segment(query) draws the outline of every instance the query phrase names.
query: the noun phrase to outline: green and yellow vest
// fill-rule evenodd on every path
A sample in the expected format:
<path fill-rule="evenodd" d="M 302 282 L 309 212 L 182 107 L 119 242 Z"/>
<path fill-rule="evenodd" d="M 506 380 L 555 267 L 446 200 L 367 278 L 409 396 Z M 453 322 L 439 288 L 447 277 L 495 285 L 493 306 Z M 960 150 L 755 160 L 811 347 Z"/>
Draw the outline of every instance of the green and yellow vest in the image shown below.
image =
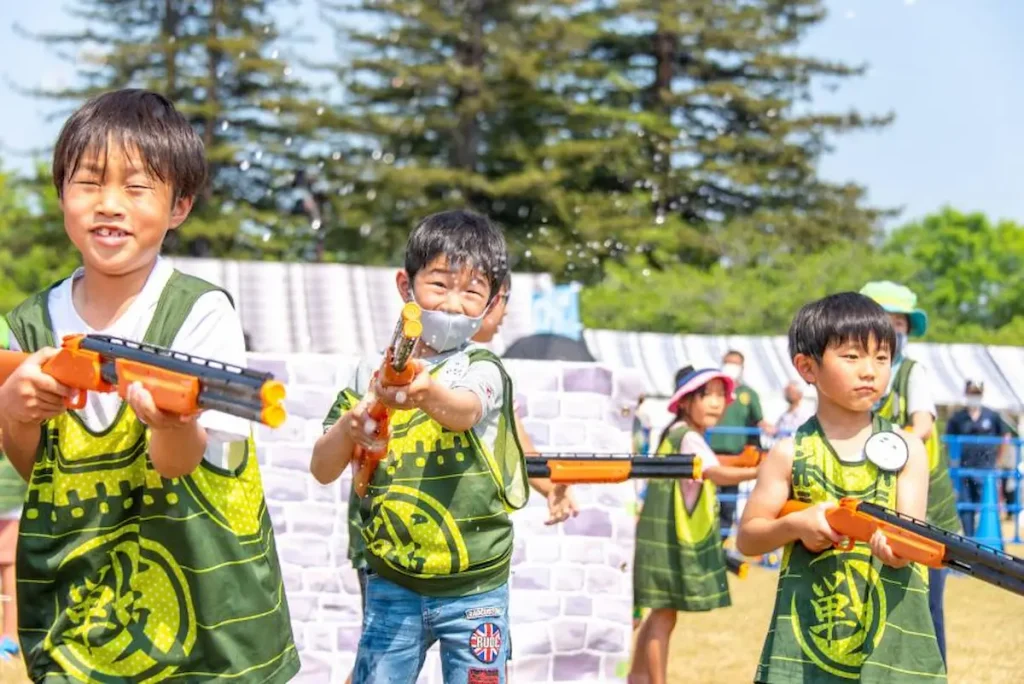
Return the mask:
<path fill-rule="evenodd" d="M 636 531 L 634 566 L 634 605 L 646 608 L 669 608 L 681 611 L 705 611 L 730 605 L 725 554 L 721 541 L 716 488 L 712 482 L 705 480 L 691 509 L 687 508 L 680 481 L 673 479 L 649 480 Z M 690 428 L 681 423 L 672 427 L 659 445 L 657 454 L 680 453 L 682 441 Z"/>
<path fill-rule="evenodd" d="M 948 453 L 941 446 L 938 430 L 934 428 L 925 444 L 928 456 L 930 477 L 927 504 L 927 522 L 948 531 L 958 533 L 962 528 L 956 508 L 956 499 L 949 471 Z M 882 418 L 902 427 L 909 427 L 912 419 L 908 414 L 908 393 L 910 373 L 916 361 L 905 359 L 898 370 L 890 393 L 884 398 L 877 412 Z"/>
<path fill-rule="evenodd" d="M 512 402 L 514 394 L 511 381 L 496 355 L 481 348 L 468 352 L 470 362 L 494 362 L 503 376 L 503 402 L 494 452 L 481 442 L 474 431 L 456 432 L 446 429 L 421 410 L 395 410 L 390 417 L 391 432 L 387 457 L 379 463 L 367 491 L 368 505 L 363 503 L 362 536 L 365 543 L 365 559 L 370 569 L 393 582 L 423 595 L 442 597 L 466 596 L 493 590 L 508 581 L 513 545 L 513 530 L 509 513 L 526 505 L 528 493 L 524 454 L 516 433 Z M 346 411 L 359 401 L 355 393 L 346 390 L 339 399 L 339 411 Z M 445 366 L 443 361 L 430 369 L 435 376 Z"/>
<path fill-rule="evenodd" d="M 19 533 L 16 573 L 20 639 L 29 675 L 34 681 L 61 682 L 286 682 L 300 670 L 282 578 L 252 441 L 232 457 L 229 470 L 204 461 L 191 475 L 171 480 L 160 477 L 147 457 L 149 433 L 125 402 L 110 428 L 96 434 L 71 410 L 42 424 L 40 446 L 30 480 Z M 175 272 L 163 291 L 143 342 L 169 347 L 198 297 L 216 288 L 206 282 Z M 29 299 L 6 317 L 22 349 L 30 352 L 54 343 L 45 290 Z"/>
<path fill-rule="evenodd" d="M 914 563 L 900 570 L 885 565 L 873 557 L 867 544 L 857 543 L 851 551 L 832 549 L 813 554 L 798 541 L 785 546 L 774 612 L 755 680 L 762 684 L 790 683 L 825 684 L 858 681 L 868 684 L 900 684 L 947 681 L 928 606 L 928 568 Z M 792 499 L 815 504 L 850 496 L 895 510 L 897 474 L 882 471 L 866 459 L 851 464 L 840 461 L 815 418 L 810 419 L 794 435 L 795 453 L 792 471 Z M 893 429 L 889 421 L 874 417 L 874 432 Z"/>

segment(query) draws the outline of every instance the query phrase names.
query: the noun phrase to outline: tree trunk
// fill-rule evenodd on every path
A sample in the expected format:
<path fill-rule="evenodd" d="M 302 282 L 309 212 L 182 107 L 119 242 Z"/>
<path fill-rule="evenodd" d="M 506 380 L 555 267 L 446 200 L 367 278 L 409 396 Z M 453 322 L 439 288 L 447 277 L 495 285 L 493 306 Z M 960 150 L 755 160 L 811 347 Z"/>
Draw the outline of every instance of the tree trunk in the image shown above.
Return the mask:
<path fill-rule="evenodd" d="M 480 83 L 483 78 L 485 0 L 469 0 L 466 7 L 465 22 L 467 37 L 455 50 L 459 64 L 473 74 L 470 78 L 464 79 L 454 100 L 457 108 L 464 102 L 473 100 L 480 96 Z M 455 143 L 453 147 L 453 166 L 460 169 L 475 170 L 477 162 L 480 132 L 475 107 L 472 111 L 460 112 Z"/>

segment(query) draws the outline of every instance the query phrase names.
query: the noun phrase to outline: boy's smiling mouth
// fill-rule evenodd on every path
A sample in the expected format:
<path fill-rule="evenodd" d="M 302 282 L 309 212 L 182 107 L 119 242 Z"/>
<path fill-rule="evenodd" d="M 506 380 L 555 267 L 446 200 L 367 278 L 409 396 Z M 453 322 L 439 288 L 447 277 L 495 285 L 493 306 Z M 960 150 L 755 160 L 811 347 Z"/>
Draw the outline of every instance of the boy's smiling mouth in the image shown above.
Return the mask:
<path fill-rule="evenodd" d="M 131 237 L 131 233 L 117 226 L 109 225 L 101 225 L 90 228 L 89 233 L 100 244 L 106 246 L 119 246 L 125 243 Z"/>

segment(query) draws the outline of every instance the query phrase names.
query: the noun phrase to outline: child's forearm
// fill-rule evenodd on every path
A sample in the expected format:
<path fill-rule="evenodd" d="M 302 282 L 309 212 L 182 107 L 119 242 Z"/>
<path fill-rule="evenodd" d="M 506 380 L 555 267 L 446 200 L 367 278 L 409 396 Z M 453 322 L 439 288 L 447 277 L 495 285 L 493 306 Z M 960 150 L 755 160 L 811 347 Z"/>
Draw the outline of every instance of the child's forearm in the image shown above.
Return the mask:
<path fill-rule="evenodd" d="M 796 540 L 799 536 L 786 515 L 776 519 L 760 518 L 753 518 L 742 522 L 738 529 L 736 544 L 737 549 L 744 555 L 753 556 L 759 555 L 773 551 Z"/>
<path fill-rule="evenodd" d="M 37 423 L 10 423 L 5 424 L 1 441 L 4 453 L 21 476 L 26 482 L 30 479 L 41 438 L 41 425 Z"/>
<path fill-rule="evenodd" d="M 757 467 L 746 467 L 726 466 L 718 465 L 704 471 L 704 478 L 719 486 L 729 486 L 738 484 L 755 478 L 757 473 Z"/>
<path fill-rule="evenodd" d="M 318 439 L 314 447 L 310 466 L 310 470 L 316 480 L 322 484 L 328 484 L 338 479 L 351 460 L 353 455 L 355 444 L 348 432 L 342 428 L 342 421 L 347 420 L 348 414 L 346 413 Z"/>
<path fill-rule="evenodd" d="M 151 429 L 149 452 L 155 470 L 164 478 L 172 479 L 191 474 L 201 462 L 205 454 L 208 438 L 206 431 L 194 420 L 179 426 L 163 429 Z"/>
<path fill-rule="evenodd" d="M 450 389 L 439 383 L 433 383 L 420 405 L 421 410 L 444 427 L 455 432 L 464 432 L 473 428 L 481 420 L 483 407 L 479 398 L 474 392 L 464 389 Z"/>

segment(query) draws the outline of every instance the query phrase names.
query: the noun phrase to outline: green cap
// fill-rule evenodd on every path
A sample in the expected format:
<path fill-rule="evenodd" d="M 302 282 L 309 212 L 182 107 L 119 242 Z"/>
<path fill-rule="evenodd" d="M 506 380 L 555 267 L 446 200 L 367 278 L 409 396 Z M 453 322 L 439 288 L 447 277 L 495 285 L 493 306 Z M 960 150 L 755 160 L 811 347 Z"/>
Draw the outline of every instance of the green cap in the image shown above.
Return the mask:
<path fill-rule="evenodd" d="M 875 281 L 867 283 L 859 293 L 874 300 L 885 310 L 890 313 L 907 315 L 909 322 L 909 337 L 919 337 L 924 335 L 927 329 L 927 315 L 923 310 L 916 308 L 917 302 L 917 295 L 907 287 L 890 281 Z"/>

